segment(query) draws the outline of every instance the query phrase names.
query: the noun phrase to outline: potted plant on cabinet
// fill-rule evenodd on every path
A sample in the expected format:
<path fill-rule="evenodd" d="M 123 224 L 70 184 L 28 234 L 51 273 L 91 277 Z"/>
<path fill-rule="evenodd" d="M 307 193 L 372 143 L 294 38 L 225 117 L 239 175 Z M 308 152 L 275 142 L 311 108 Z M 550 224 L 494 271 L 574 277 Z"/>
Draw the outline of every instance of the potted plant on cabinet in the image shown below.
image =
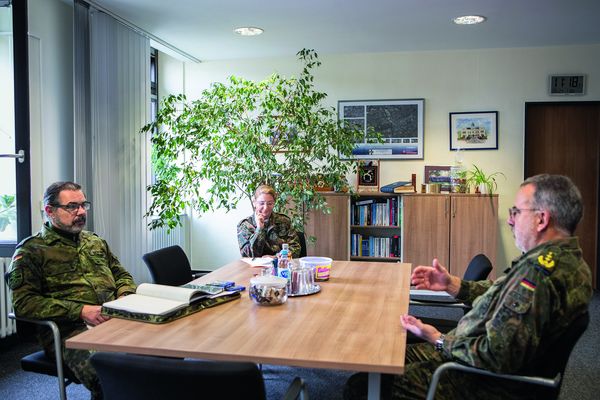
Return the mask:
<path fill-rule="evenodd" d="M 492 195 L 497 188 L 496 177 L 502 176 L 506 179 L 505 175 L 501 172 L 496 172 L 486 175 L 480 167 L 473 165 L 472 169 L 467 172 L 467 186 L 474 188 L 476 193 L 487 194 Z"/>
<path fill-rule="evenodd" d="M 314 188 L 318 186 L 339 189 L 348 187 L 346 174 L 356 171 L 356 163 L 351 160 L 351 153 L 355 143 L 360 141 L 363 132 L 351 127 L 345 127 L 339 122 L 334 108 L 321 105 L 327 94 L 314 90 L 312 70 L 321 64 L 315 51 L 303 49 L 297 55 L 304 67 L 298 78 L 288 78 L 275 74 L 263 81 L 256 82 L 232 76 L 226 84 L 214 83 L 195 100 L 189 102 L 185 95 L 172 95 L 163 100 L 155 121 L 142 128 L 143 132 L 151 135 L 155 182 L 147 188 L 153 199 L 146 216 L 156 216 L 149 224 L 151 229 L 163 226 L 174 228 L 179 224 L 179 216 L 190 207 L 201 213 L 218 209 L 230 210 L 235 208 L 241 199 L 250 199 L 257 186 L 264 183 L 272 185 L 279 194 L 275 208 L 283 211 L 291 217 L 295 228 L 301 229 L 306 212 L 311 209 L 318 209 L 328 212 L 324 197 Z"/>

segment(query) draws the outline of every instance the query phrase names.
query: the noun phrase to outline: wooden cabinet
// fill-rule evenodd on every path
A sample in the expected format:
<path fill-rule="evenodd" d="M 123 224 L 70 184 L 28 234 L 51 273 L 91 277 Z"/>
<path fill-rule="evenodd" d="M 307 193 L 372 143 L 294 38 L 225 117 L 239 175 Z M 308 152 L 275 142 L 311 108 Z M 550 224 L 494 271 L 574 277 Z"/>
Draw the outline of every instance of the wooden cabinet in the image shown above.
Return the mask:
<path fill-rule="evenodd" d="M 465 194 L 453 194 L 449 195 L 409 195 L 403 196 L 404 235 L 403 240 L 403 262 L 413 263 L 413 267 L 419 265 L 431 265 L 432 258 L 437 256 L 441 263 L 448 268 L 452 274 L 462 277 L 469 262 L 476 254 L 484 253 L 495 266 L 497 246 L 498 222 L 498 199 L 497 195 L 490 196 Z"/>
<path fill-rule="evenodd" d="M 431 265 L 432 259 L 436 256 L 444 266 L 449 266 L 449 244 L 450 226 L 449 222 L 450 204 L 450 199 L 448 195 L 404 195 L 403 199 L 403 224 L 404 228 L 403 243 L 403 261 L 412 263 L 414 267 L 418 265 Z"/>
<path fill-rule="evenodd" d="M 496 263 L 498 224 L 498 195 L 491 196 L 463 195 L 451 195 L 450 230 L 450 262 L 452 274 L 462 277 L 470 260 L 477 254 L 482 253 L 490 259 L 494 267 Z"/>
<path fill-rule="evenodd" d="M 305 226 L 306 235 L 317 237 L 316 243 L 307 245 L 307 255 L 327 256 L 337 260 L 363 260 L 411 262 L 414 267 L 418 265 L 431 265 L 433 257 L 437 257 L 453 274 L 462 277 L 469 262 L 476 254 L 483 253 L 495 264 L 497 248 L 498 222 L 498 196 L 463 194 L 412 194 L 404 195 L 366 194 L 355 197 L 338 193 L 326 195 L 326 199 L 332 211 L 330 215 L 312 211 Z M 352 241 L 353 235 L 361 235 L 362 237 L 393 238 L 398 235 L 401 242 L 400 257 L 376 257 L 353 254 Z M 352 210 L 358 205 L 384 204 L 391 199 L 396 199 L 398 205 L 395 223 L 369 224 L 358 222 Z"/>
<path fill-rule="evenodd" d="M 349 260 L 349 202 L 350 196 L 346 194 L 341 194 L 333 193 L 325 195 L 327 203 L 331 209 L 331 214 L 325 214 L 320 211 L 312 211 L 308 213 L 308 220 L 305 225 L 305 233 L 307 238 L 313 236 L 317 238 L 315 244 L 307 243 L 307 254 L 310 255 L 330 257 L 335 260 Z"/>

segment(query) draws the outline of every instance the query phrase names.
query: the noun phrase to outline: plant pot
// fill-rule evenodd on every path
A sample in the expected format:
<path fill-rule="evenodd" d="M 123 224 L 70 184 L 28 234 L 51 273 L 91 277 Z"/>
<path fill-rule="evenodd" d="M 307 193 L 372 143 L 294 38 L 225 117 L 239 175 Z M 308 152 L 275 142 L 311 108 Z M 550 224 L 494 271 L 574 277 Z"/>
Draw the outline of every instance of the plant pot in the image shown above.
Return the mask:
<path fill-rule="evenodd" d="M 484 183 L 480 184 L 479 183 L 478 189 L 479 187 L 479 193 L 482 194 L 490 194 L 488 189 L 488 185 L 487 185 Z"/>

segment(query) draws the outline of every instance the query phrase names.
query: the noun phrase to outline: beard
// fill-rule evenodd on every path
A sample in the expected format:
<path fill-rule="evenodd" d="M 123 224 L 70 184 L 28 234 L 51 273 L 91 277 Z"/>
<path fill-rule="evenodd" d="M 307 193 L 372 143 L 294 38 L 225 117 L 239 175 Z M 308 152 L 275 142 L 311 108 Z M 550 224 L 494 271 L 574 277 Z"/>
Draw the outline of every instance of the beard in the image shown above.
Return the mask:
<path fill-rule="evenodd" d="M 79 215 L 81 216 L 76 216 L 70 224 L 66 224 L 60 221 L 59 218 L 52 218 L 52 222 L 54 226 L 63 231 L 75 234 L 77 234 L 81 232 L 85 226 L 86 222 L 86 215 Z"/>

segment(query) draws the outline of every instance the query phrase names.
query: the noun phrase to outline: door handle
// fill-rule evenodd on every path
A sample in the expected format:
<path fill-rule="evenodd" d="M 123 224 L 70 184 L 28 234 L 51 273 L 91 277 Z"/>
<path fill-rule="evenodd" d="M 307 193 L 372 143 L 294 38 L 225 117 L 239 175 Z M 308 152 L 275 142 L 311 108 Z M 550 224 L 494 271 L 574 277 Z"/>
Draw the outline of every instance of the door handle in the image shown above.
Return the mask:
<path fill-rule="evenodd" d="M 16 154 L 0 154 L 0 158 L 14 158 L 18 160 L 20 162 L 18 163 L 23 163 L 25 160 L 25 155 L 24 150 L 18 150 L 20 151 Z"/>

